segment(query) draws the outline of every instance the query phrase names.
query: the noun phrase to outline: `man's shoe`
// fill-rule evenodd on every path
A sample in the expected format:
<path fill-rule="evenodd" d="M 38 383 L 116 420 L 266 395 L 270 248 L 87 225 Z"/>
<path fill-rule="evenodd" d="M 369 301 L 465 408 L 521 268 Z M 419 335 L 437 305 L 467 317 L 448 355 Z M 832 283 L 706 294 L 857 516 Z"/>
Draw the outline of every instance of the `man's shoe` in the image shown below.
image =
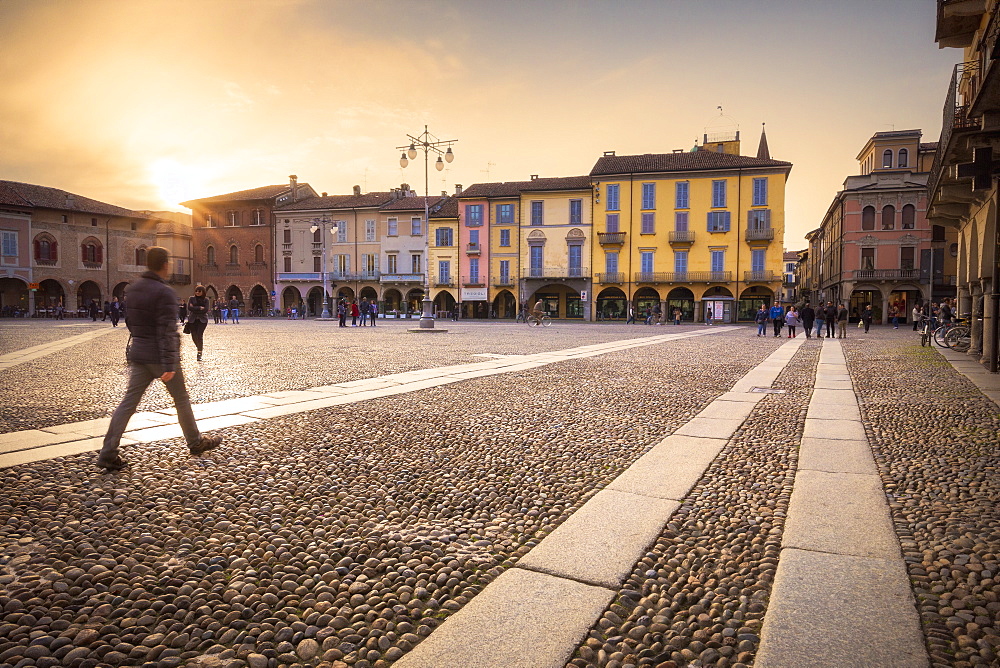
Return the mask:
<path fill-rule="evenodd" d="M 202 351 L 198 351 L 197 356 L 197 361 L 202 361 Z"/>
<path fill-rule="evenodd" d="M 106 462 L 99 459 L 96 463 L 98 467 L 103 468 L 112 473 L 117 472 L 129 466 L 128 462 L 121 459 L 120 456 L 116 456 L 114 460 L 108 461 Z"/>
<path fill-rule="evenodd" d="M 208 436 L 202 435 L 198 442 L 190 446 L 190 453 L 197 456 L 217 447 L 223 440 L 221 436 Z"/>

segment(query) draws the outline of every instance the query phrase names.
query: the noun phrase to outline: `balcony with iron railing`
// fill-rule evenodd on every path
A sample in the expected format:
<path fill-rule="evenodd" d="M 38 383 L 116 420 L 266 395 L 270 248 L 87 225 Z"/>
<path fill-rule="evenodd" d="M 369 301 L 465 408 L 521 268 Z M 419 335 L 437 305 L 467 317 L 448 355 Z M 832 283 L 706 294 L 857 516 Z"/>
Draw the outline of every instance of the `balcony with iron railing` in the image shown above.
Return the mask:
<path fill-rule="evenodd" d="M 508 287 L 514 285 L 514 279 L 509 275 L 504 275 L 502 274 L 493 279 L 493 285 L 496 287 Z"/>
<path fill-rule="evenodd" d="M 523 270 L 522 277 L 528 279 L 572 279 L 589 277 L 589 269 L 585 267 L 530 267 Z"/>
<path fill-rule="evenodd" d="M 595 279 L 597 283 L 610 284 L 625 284 L 625 272 L 602 272 L 595 275 Z"/>
<path fill-rule="evenodd" d="M 753 270 L 744 272 L 744 282 L 771 282 L 776 280 L 776 273 L 772 270 Z"/>
<path fill-rule="evenodd" d="M 686 283 L 703 282 L 707 283 L 716 282 L 731 282 L 732 271 L 695 271 L 693 272 L 664 272 L 664 282 L 671 283 Z"/>
<path fill-rule="evenodd" d="M 607 232 L 601 233 L 599 232 L 597 236 L 600 244 L 605 245 L 624 245 L 626 233 L 624 232 Z"/>
<path fill-rule="evenodd" d="M 971 159 L 971 150 L 964 146 L 960 151 L 951 143 L 957 134 L 980 130 L 981 126 L 980 118 L 970 114 L 970 100 L 975 97 L 978 84 L 979 62 L 966 62 L 955 65 L 943 108 L 942 129 L 928 181 L 928 192 L 932 199 L 943 178 L 947 167 L 958 162 Z"/>
<path fill-rule="evenodd" d="M 918 269 L 858 269 L 853 271 L 854 278 L 857 280 L 878 280 L 882 281 L 891 280 L 919 280 L 920 273 Z"/>
<path fill-rule="evenodd" d="M 415 273 L 406 274 L 394 273 L 390 273 L 386 274 L 381 274 L 379 278 L 381 283 L 422 283 L 424 279 L 423 274 Z"/>
<path fill-rule="evenodd" d="M 187 285 L 191 283 L 191 278 L 190 274 L 175 274 L 170 275 L 168 282 L 175 285 Z"/>
<path fill-rule="evenodd" d="M 692 230 L 675 230 L 669 232 L 669 243 L 674 244 L 689 244 L 695 242 L 695 232 Z"/>
<path fill-rule="evenodd" d="M 448 274 L 444 275 L 436 276 L 432 282 L 435 287 L 454 287 L 455 283 L 454 278 Z"/>
<path fill-rule="evenodd" d="M 467 254 L 472 255 L 479 255 L 481 252 L 481 247 L 480 243 L 466 243 L 466 250 Z"/>
<path fill-rule="evenodd" d="M 745 241 L 769 241 L 774 239 L 774 230 L 768 226 L 763 228 L 747 228 L 745 232 Z"/>
<path fill-rule="evenodd" d="M 476 275 L 472 276 L 462 276 L 462 285 L 466 287 L 477 287 L 486 285 L 485 276 L 481 275 Z"/>
<path fill-rule="evenodd" d="M 980 43 L 976 50 L 980 67 L 976 83 L 976 88 L 971 100 L 970 113 L 974 116 L 1000 111 L 1000 66 L 997 62 L 997 57 L 1000 53 L 1000 12 L 993 11 L 989 22 L 980 39 Z"/>
<path fill-rule="evenodd" d="M 637 283 L 644 283 L 651 284 L 664 283 L 668 282 L 668 277 L 671 272 L 635 272 L 634 277 L 634 281 Z"/>

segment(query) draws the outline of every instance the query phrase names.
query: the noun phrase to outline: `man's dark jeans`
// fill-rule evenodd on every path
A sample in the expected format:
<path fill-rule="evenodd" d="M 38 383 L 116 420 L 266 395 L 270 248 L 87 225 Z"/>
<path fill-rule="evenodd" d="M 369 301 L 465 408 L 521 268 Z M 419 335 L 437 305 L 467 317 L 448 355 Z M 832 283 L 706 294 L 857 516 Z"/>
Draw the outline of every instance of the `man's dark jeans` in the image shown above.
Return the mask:
<path fill-rule="evenodd" d="M 111 462 L 118 456 L 119 442 L 129 422 L 149 385 L 163 374 L 161 365 L 129 363 L 130 374 L 128 384 L 124 398 L 113 414 L 98 461 Z M 179 422 L 186 440 L 189 446 L 198 442 L 201 436 L 196 423 L 182 372 L 178 366 L 173 378 L 164 385 L 173 398 Z"/>

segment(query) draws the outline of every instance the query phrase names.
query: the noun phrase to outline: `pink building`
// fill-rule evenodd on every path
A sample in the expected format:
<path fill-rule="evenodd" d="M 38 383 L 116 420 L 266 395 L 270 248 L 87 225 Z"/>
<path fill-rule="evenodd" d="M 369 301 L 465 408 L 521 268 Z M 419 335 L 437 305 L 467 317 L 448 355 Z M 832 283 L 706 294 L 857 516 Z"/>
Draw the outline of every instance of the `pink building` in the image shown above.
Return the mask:
<path fill-rule="evenodd" d="M 871 137 L 857 157 L 861 170 L 859 175 L 849 176 L 829 208 L 820 228 L 810 233 L 808 258 L 812 279 L 808 292 L 803 286 L 802 298 L 817 302 L 845 302 L 854 318 L 868 303 L 872 305 L 876 322 L 887 322 L 891 307 L 898 309 L 902 322 L 909 321 L 913 306 L 927 300 L 937 301 L 954 294 L 955 259 L 958 247 L 941 226 L 931 226 L 927 220 L 927 178 L 937 144 L 921 144 L 921 130 L 879 132 Z"/>

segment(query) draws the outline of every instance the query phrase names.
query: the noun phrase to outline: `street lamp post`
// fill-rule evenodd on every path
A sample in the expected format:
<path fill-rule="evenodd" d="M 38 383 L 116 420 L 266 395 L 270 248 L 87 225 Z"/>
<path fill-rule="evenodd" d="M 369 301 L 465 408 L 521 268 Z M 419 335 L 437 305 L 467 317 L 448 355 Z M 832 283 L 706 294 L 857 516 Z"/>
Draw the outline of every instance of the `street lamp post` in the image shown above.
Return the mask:
<path fill-rule="evenodd" d="M 424 235 L 425 235 L 424 298 L 422 302 L 422 313 L 419 323 L 419 328 L 426 329 L 434 329 L 433 303 L 430 297 L 431 291 L 430 274 L 429 203 L 429 156 L 431 152 L 438 153 L 435 168 L 439 171 L 443 170 L 446 162 L 451 163 L 454 159 L 452 144 L 458 140 L 441 140 L 429 132 L 425 124 L 424 132 L 418 136 L 406 135 L 410 141 L 409 145 L 395 147 L 404 151 L 400 158 L 400 166 L 406 168 L 410 161 L 418 156 L 418 149 L 422 149 L 425 156 Z"/>
<path fill-rule="evenodd" d="M 336 234 L 337 230 L 337 225 L 332 223 L 327 217 L 312 219 L 313 224 L 310 228 L 310 232 L 314 234 L 319 230 L 323 230 L 324 234 L 321 235 L 323 260 L 322 264 L 323 276 L 323 307 L 321 319 L 331 319 L 331 314 L 329 308 L 329 274 L 327 270 L 327 240 L 325 233 L 328 227 L 331 234 Z"/>

